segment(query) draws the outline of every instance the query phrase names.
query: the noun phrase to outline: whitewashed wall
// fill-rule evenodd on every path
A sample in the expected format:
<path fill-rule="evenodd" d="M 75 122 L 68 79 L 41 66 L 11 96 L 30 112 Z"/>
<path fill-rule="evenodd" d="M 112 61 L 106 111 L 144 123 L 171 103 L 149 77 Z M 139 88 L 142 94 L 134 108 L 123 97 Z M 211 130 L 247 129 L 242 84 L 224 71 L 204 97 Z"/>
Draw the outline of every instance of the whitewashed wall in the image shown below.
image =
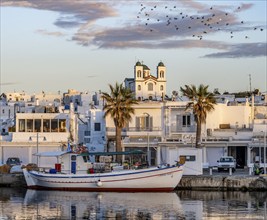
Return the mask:
<path fill-rule="evenodd" d="M 251 107 L 248 105 L 228 106 L 225 104 L 220 103 L 216 105 L 215 106 L 215 110 L 211 112 L 207 115 L 206 126 L 207 130 L 209 128 L 214 129 L 219 128 L 220 123 L 221 124 L 230 124 L 231 128 L 235 128 L 237 124 L 239 128 L 244 127 L 249 128 L 251 121 Z"/>

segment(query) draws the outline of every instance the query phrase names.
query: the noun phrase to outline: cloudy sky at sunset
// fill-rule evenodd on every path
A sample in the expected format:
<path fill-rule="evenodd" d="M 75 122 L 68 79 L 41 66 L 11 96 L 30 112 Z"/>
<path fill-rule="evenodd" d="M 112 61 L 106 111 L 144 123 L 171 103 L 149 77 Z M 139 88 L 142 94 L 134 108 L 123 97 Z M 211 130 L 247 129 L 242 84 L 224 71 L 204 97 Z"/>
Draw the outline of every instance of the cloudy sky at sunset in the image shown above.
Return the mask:
<path fill-rule="evenodd" d="M 239 0 L 235 1 L 205 0 L 200 1 L 186 0 L 164 0 L 144 1 L 118 0 L 114 1 L 70 0 L 46 0 L 40 1 L 34 0 L 22 1 L 1 0 L 1 92 L 25 91 L 30 93 L 44 91 L 50 92 L 65 91 L 70 88 L 82 91 L 89 91 L 108 90 L 107 84 L 123 83 L 124 79 L 133 77 L 134 66 L 137 61 L 144 62 L 151 70 L 152 75 L 156 76 L 156 66 L 161 61 L 165 64 L 167 71 L 167 91 L 169 95 L 173 90 L 177 90 L 186 84 L 203 84 L 210 85 L 210 90 L 218 88 L 220 92 L 228 91 L 232 92 L 250 90 L 250 75 L 252 90 L 257 88 L 266 92 L 267 82 L 267 65 L 266 44 L 267 40 L 266 25 L 266 10 L 267 6 L 265 0 Z"/>

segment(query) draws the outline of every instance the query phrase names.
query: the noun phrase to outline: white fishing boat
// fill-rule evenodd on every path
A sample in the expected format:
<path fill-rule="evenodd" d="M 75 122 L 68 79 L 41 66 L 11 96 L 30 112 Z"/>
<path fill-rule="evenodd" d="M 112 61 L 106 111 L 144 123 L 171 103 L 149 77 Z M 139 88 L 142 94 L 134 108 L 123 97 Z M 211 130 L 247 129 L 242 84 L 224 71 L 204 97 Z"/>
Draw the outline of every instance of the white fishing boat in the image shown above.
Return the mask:
<path fill-rule="evenodd" d="M 62 162 L 55 164 L 55 169 L 51 169 L 33 170 L 23 169 L 23 171 L 28 188 L 33 189 L 67 190 L 72 191 L 100 191 L 123 192 L 168 192 L 173 190 L 178 184 L 183 174 L 183 166 L 177 162 L 174 161 L 174 165 L 167 165 L 155 167 L 151 167 L 142 169 L 130 169 L 132 168 L 123 169 L 123 166 L 115 166 L 111 167 L 106 165 L 106 163 L 91 163 L 86 159 L 90 159 L 88 155 L 63 152 L 52 155 L 57 157 Z M 48 153 L 47 156 L 51 156 Z"/>

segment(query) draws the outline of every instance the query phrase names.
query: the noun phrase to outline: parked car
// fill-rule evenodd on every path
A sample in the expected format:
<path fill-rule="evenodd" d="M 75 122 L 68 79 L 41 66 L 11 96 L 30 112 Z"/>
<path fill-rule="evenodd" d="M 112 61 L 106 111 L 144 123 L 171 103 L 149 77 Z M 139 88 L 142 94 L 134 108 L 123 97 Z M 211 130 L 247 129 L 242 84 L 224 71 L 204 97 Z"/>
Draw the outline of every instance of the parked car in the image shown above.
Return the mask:
<path fill-rule="evenodd" d="M 223 156 L 217 161 L 218 163 L 218 172 L 226 170 L 230 171 L 229 170 L 231 167 L 232 169 L 232 171 L 235 172 L 236 168 L 236 161 L 234 157 L 230 156 Z"/>
<path fill-rule="evenodd" d="M 21 165 L 22 160 L 21 162 L 20 159 L 17 157 L 11 157 L 7 159 L 6 164 L 10 166 L 19 165 Z"/>

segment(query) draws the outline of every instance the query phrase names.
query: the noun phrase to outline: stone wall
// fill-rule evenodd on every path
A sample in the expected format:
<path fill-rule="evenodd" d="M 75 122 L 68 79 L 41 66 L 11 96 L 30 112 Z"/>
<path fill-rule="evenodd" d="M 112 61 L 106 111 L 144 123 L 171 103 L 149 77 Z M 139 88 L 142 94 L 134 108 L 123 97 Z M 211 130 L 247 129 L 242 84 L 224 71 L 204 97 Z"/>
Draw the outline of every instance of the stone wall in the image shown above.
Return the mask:
<path fill-rule="evenodd" d="M 8 186 L 17 187 L 26 186 L 26 184 L 25 179 L 23 174 L 0 174 L 0 186 Z"/>
<path fill-rule="evenodd" d="M 260 190 L 267 191 L 267 176 L 183 176 L 180 182 L 177 187 L 177 189 L 185 189 L 206 190 L 240 190 L 247 190 L 251 191 L 256 190 Z"/>

